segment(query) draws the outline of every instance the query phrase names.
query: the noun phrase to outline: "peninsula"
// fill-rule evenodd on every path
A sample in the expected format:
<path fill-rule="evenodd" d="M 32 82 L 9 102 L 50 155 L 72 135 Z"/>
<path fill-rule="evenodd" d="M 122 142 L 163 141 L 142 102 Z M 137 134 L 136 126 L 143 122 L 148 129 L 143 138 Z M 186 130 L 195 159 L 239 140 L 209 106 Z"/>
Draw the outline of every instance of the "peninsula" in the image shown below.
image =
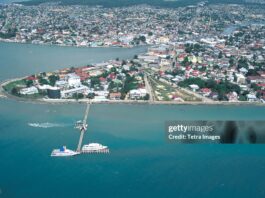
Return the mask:
<path fill-rule="evenodd" d="M 45 72 L 34 74 L 18 79 L 9 80 L 1 84 L 2 94 L 8 97 L 14 97 L 18 99 L 47 102 L 87 102 L 88 100 L 97 103 L 132 103 L 173 104 L 264 104 L 264 86 L 263 82 L 253 83 L 253 77 L 244 75 L 245 68 L 236 70 L 229 65 L 226 69 L 215 66 L 203 66 L 203 59 L 186 52 L 191 47 L 209 50 L 206 44 L 181 44 L 172 46 L 168 45 L 151 46 L 145 54 L 135 55 L 133 59 L 127 60 L 122 60 L 116 59 L 101 63 L 79 67 L 72 67 L 59 70 L 52 72 Z M 263 70 L 259 70 L 255 79 L 265 81 Z M 219 62 L 227 59 L 225 58 L 220 58 Z M 242 64 L 240 58 L 237 64 Z"/>

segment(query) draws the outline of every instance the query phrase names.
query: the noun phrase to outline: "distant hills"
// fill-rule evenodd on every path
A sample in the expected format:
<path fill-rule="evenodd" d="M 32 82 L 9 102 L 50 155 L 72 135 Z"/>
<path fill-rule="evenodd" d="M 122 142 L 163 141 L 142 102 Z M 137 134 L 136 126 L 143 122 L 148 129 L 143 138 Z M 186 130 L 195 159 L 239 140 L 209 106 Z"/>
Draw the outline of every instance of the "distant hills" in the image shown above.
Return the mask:
<path fill-rule="evenodd" d="M 97 6 L 97 5 L 105 7 L 120 7 L 137 5 L 144 4 L 160 7 L 178 7 L 192 5 L 193 5 L 203 1 L 201 0 L 61 0 L 56 2 L 60 3 L 58 4 L 65 5 L 84 5 Z M 265 0 L 209 0 L 208 3 L 213 3 L 236 4 L 264 2 Z M 24 5 L 38 5 L 44 3 L 54 3 L 57 1 L 55 0 L 28 0 L 30 1 L 20 2 L 20 3 Z"/>

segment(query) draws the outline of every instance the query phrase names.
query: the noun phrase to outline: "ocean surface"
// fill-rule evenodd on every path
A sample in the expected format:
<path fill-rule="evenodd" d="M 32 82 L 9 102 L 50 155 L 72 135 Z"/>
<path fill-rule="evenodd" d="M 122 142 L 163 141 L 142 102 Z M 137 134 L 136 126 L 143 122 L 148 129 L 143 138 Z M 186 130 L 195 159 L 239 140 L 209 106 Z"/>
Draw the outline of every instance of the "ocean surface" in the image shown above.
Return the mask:
<path fill-rule="evenodd" d="M 133 198 L 137 197 L 170 198 L 182 197 L 186 198 L 201 197 L 208 198 L 239 197 L 243 198 L 256 197 L 265 197 L 265 145 L 192 145 L 170 144 L 166 142 L 164 129 L 165 121 L 174 120 L 264 120 L 265 108 L 256 106 L 214 106 L 192 105 L 109 105 L 103 104 L 92 105 L 88 120 L 88 131 L 85 135 L 84 143 L 98 142 L 110 147 L 110 154 L 96 155 L 81 155 L 69 158 L 50 158 L 51 150 L 66 144 L 70 149 L 76 149 L 79 136 L 79 132 L 73 128 L 75 121 L 82 119 L 85 109 L 85 105 L 79 104 L 56 105 L 48 104 L 35 104 L 15 101 L 10 99 L 0 99 L 0 198 L 31 198 L 62 197 L 66 198 L 79 197 L 120 197 Z M 123 49 L 97 49 L 71 48 L 5 43 L 0 43 L 0 76 L 1 80 L 25 75 L 40 71 L 47 71 L 74 65 L 81 65 L 94 62 L 99 62 L 112 58 L 128 58 L 139 52 L 144 52 L 145 48 Z"/>

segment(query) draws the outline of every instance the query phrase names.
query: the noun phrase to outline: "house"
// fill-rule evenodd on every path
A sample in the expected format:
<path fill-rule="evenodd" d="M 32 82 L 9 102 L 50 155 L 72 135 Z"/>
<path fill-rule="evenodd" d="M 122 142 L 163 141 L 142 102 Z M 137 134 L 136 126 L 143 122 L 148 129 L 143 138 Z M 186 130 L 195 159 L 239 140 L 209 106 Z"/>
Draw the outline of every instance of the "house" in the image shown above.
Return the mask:
<path fill-rule="evenodd" d="M 247 75 L 248 71 L 246 68 L 243 67 L 239 69 L 240 72 L 245 75 L 246 73 Z"/>
<path fill-rule="evenodd" d="M 210 88 L 202 88 L 200 91 L 202 95 L 206 97 L 210 95 L 211 91 L 212 92 Z"/>
<path fill-rule="evenodd" d="M 178 101 L 182 102 L 183 100 L 178 94 L 174 94 L 173 96 L 172 94 L 172 100 Z"/>
<path fill-rule="evenodd" d="M 246 79 L 244 75 L 240 73 L 237 73 L 235 74 L 237 78 L 237 83 L 241 84 L 245 84 Z"/>
<path fill-rule="evenodd" d="M 69 73 L 71 74 L 67 74 L 65 77 L 65 79 L 68 83 L 68 86 L 71 87 L 77 87 L 81 86 L 81 80 L 79 76 L 74 73 Z"/>
<path fill-rule="evenodd" d="M 170 59 L 161 59 L 161 63 L 159 63 L 163 66 L 167 66 L 171 65 Z"/>
<path fill-rule="evenodd" d="M 249 102 L 253 102 L 257 100 L 257 99 L 256 95 L 252 94 L 247 94 L 247 99 Z"/>
<path fill-rule="evenodd" d="M 195 84 L 192 84 L 188 86 L 192 89 L 193 93 L 194 92 L 198 90 L 199 88 L 199 86 Z"/>
<path fill-rule="evenodd" d="M 193 76 L 197 77 L 199 75 L 199 71 L 197 70 L 193 70 L 192 73 Z"/>
<path fill-rule="evenodd" d="M 217 95 L 219 94 L 215 92 L 211 92 L 209 96 L 211 98 L 214 100 L 217 100 L 219 95 Z"/>
<path fill-rule="evenodd" d="M 247 85 L 239 85 L 240 89 L 243 91 L 248 91 L 249 89 Z"/>
<path fill-rule="evenodd" d="M 111 72 L 108 76 L 109 79 L 114 80 L 116 78 L 116 74 L 112 72 L 112 74 Z"/>
<path fill-rule="evenodd" d="M 176 77 L 170 80 L 176 83 L 181 81 L 185 79 L 181 76 L 174 76 Z"/>
<path fill-rule="evenodd" d="M 96 91 L 94 92 L 96 96 L 102 96 L 107 97 L 109 95 L 109 91 L 105 91 L 101 90 L 102 91 Z"/>
<path fill-rule="evenodd" d="M 238 94 L 235 92 L 231 92 L 226 95 L 228 99 L 229 102 L 234 102 L 238 101 Z"/>
<path fill-rule="evenodd" d="M 250 83 L 265 83 L 265 77 L 259 76 L 248 76 L 247 79 Z"/>
<path fill-rule="evenodd" d="M 261 88 L 263 91 L 265 88 L 265 83 L 260 83 L 262 84 L 257 84 L 257 86 Z"/>
<path fill-rule="evenodd" d="M 39 80 L 34 76 L 30 76 L 25 79 L 28 80 L 34 81 Z"/>
<path fill-rule="evenodd" d="M 259 71 L 257 72 L 260 76 L 265 77 L 265 71 Z"/>
<path fill-rule="evenodd" d="M 115 93 L 110 93 L 109 96 L 110 100 L 120 100 L 121 96 L 121 93 L 119 92 L 113 92 Z"/>
<path fill-rule="evenodd" d="M 127 65 L 123 65 L 122 67 L 125 71 L 129 71 L 130 70 L 130 66 Z"/>
<path fill-rule="evenodd" d="M 165 76 L 164 74 L 164 78 L 167 78 L 165 79 L 170 80 L 174 78 L 174 76 L 170 74 L 166 74 Z"/>
<path fill-rule="evenodd" d="M 93 100 L 91 101 L 102 102 L 106 102 L 110 100 L 108 99 L 104 96 L 95 96 Z"/>
<path fill-rule="evenodd" d="M 159 68 L 161 66 L 157 63 L 148 63 L 148 67 Z"/>
<path fill-rule="evenodd" d="M 37 94 L 38 93 L 38 89 L 35 87 L 34 86 L 30 87 L 21 89 L 19 93 L 23 95 L 30 95 Z"/>
<path fill-rule="evenodd" d="M 68 84 L 68 82 L 64 80 L 59 80 L 55 82 L 55 86 L 62 88 L 66 87 Z"/>
<path fill-rule="evenodd" d="M 139 99 L 146 96 L 147 94 L 147 93 L 146 89 L 138 88 L 140 89 L 136 89 L 130 90 L 129 95 L 130 99 Z"/>
<path fill-rule="evenodd" d="M 100 77 L 99 80 L 101 85 L 103 85 L 107 83 L 107 79 L 103 77 Z"/>

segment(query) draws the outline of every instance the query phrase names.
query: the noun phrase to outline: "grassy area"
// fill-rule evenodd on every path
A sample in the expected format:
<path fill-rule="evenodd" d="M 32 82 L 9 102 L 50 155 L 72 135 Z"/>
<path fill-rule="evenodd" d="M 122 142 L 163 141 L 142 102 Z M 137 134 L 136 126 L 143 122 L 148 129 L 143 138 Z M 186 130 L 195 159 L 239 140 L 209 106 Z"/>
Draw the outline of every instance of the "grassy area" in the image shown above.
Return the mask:
<path fill-rule="evenodd" d="M 27 80 L 23 79 L 21 80 L 14 81 L 9 83 L 4 86 L 3 85 L 4 90 L 11 94 L 13 94 L 11 89 L 15 88 L 19 88 L 18 89 L 26 87 L 26 81 Z M 15 94 L 13 95 L 18 95 L 17 96 L 29 99 L 36 99 L 43 98 L 43 94 L 39 93 L 36 94 L 29 95 L 25 95 Z"/>
<path fill-rule="evenodd" d="M 188 93 L 181 90 L 178 90 L 178 91 L 182 97 L 185 101 L 191 101 L 198 102 L 203 100 L 199 98 L 198 98 L 193 95 L 189 94 Z"/>
<path fill-rule="evenodd" d="M 176 90 L 172 87 L 171 86 L 166 84 L 167 83 L 163 83 L 156 79 L 151 78 L 150 82 L 153 90 L 154 90 L 155 96 L 157 100 L 162 101 L 170 101 L 172 100 L 172 96 L 176 94 Z"/>
<path fill-rule="evenodd" d="M 184 101 L 200 101 L 202 100 L 198 98 L 183 91 L 173 87 L 170 85 L 153 78 L 151 78 L 150 82 L 155 94 L 156 99 L 160 101 L 171 101 L 173 96 L 176 95 L 182 99 Z"/>
<path fill-rule="evenodd" d="M 9 83 L 4 86 L 3 85 L 4 90 L 10 93 L 11 93 L 12 89 L 16 87 L 21 87 L 21 88 L 26 86 L 26 82 L 23 78 L 23 80 L 19 80 L 15 81 Z"/>
<path fill-rule="evenodd" d="M 19 97 L 30 99 L 38 99 L 43 98 L 43 95 L 39 93 L 35 94 L 29 95 L 19 95 Z"/>

